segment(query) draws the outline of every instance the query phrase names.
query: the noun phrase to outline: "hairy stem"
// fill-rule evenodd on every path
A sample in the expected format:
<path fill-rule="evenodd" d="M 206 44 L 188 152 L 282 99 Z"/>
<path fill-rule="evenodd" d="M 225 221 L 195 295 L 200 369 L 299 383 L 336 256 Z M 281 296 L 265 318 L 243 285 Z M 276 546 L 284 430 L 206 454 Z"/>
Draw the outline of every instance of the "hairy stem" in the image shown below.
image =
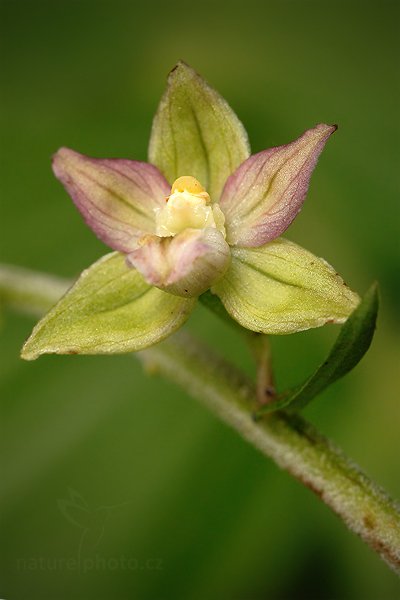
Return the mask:
<path fill-rule="evenodd" d="M 277 412 L 258 420 L 253 419 L 253 412 L 258 405 L 255 385 L 234 367 L 213 353 L 210 349 L 186 333 L 180 333 L 164 342 L 137 354 L 146 367 L 157 371 L 183 387 L 193 396 L 201 401 L 250 443 L 309 488 L 342 519 L 345 524 L 375 550 L 396 572 L 400 575 L 400 508 L 347 457 L 300 416 Z M 31 313 L 47 309 L 67 287 L 68 283 L 56 278 L 24 270 L 0 266 L 0 298 L 20 310 Z"/>
<path fill-rule="evenodd" d="M 41 316 L 53 306 L 67 290 L 70 284 L 67 280 L 59 277 L 33 271 L 20 267 L 8 265 L 0 264 L 0 304 L 4 303 L 21 312 L 35 316 Z"/>
<path fill-rule="evenodd" d="M 242 375 L 232 376 L 231 367 L 187 333 L 181 333 L 160 344 L 140 353 L 138 357 L 183 387 L 193 396 L 199 399 L 250 443 L 309 488 L 339 516 L 351 530 L 358 534 L 368 544 L 396 571 L 400 574 L 400 508 L 350 460 L 336 447 L 300 416 L 274 413 L 260 421 L 254 420 L 251 407 L 257 404 L 256 391 L 253 384 Z"/>

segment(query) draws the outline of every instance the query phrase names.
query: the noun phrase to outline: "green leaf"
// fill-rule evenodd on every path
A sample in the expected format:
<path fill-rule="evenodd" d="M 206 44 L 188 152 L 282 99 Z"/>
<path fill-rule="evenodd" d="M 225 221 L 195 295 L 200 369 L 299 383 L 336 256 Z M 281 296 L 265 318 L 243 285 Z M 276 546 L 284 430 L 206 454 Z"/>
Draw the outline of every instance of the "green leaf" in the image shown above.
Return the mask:
<path fill-rule="evenodd" d="M 279 238 L 258 248 L 232 248 L 232 259 L 230 267 L 222 279 L 210 289 L 219 296 L 227 311 L 240 325 L 253 331 L 270 334 L 286 334 L 321 326 L 327 323 L 343 323 L 358 304 L 359 300 L 358 296 L 348 288 L 342 279 L 328 263 L 299 246 L 283 238 Z"/>
<path fill-rule="evenodd" d="M 25 360 L 33 360 L 44 353 L 71 354 L 101 354 L 124 353 L 143 349 L 163 339 L 172 333 L 184 323 L 194 306 L 195 300 L 171 295 L 147 284 L 136 270 L 127 267 L 124 255 L 112 253 L 105 256 L 83 272 L 75 284 L 36 326 L 23 348 L 21 355 Z"/>
<path fill-rule="evenodd" d="M 328 357 L 311 377 L 302 384 L 293 390 L 285 393 L 272 402 L 265 406 L 259 411 L 260 415 L 280 409 L 298 410 L 303 408 L 319 394 L 337 380 L 345 375 L 355 367 L 367 351 L 371 343 L 375 331 L 379 300 L 377 284 L 373 284 L 363 298 L 361 302 L 343 326 L 337 339 Z"/>
<path fill-rule="evenodd" d="M 222 97 L 214 90 L 191 68 L 183 62 L 179 62 L 169 75 L 167 89 L 159 105 L 153 124 L 149 148 L 149 161 L 160 169 L 171 184 L 180 176 L 190 175 L 198 179 L 214 201 L 218 200 L 227 177 L 250 155 L 248 139 L 245 129 L 233 111 Z"/>

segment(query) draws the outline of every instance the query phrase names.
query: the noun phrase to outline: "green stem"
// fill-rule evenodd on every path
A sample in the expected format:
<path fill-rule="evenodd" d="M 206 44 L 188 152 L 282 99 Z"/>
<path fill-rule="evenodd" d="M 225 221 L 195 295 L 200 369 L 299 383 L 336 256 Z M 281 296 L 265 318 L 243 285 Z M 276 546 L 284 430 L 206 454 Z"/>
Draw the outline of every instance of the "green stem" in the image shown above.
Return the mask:
<path fill-rule="evenodd" d="M 69 287 L 69 281 L 55 276 L 33 271 L 20 267 L 8 265 L 0 264 L 0 303 L 4 303 L 21 312 L 35 316 L 40 316 L 47 311 L 56 303 Z"/>
<path fill-rule="evenodd" d="M 269 404 L 274 400 L 276 395 L 272 365 L 272 357 L 270 344 L 268 336 L 264 334 L 249 332 L 247 340 L 255 360 L 257 369 L 256 374 L 256 392 L 259 408 Z"/>
<path fill-rule="evenodd" d="M 254 384 L 233 367 L 187 333 L 180 333 L 162 343 L 139 353 L 138 357 L 147 367 L 156 370 L 178 384 L 202 402 L 250 443 L 309 488 L 338 515 L 351 530 L 356 533 L 380 555 L 396 572 L 400 574 L 400 508 L 393 501 L 332 443 L 320 434 L 300 416 L 274 413 L 261 420 L 254 420 L 253 413 L 257 400 Z M 26 311 L 30 301 L 38 310 L 40 303 L 46 304 L 45 289 L 48 294 L 48 306 L 68 286 L 67 281 L 62 285 L 61 280 L 27 271 L 15 270 L 11 267 L 0 267 L 0 295 L 20 310 Z"/>
<path fill-rule="evenodd" d="M 309 488 L 342 519 L 349 528 L 356 533 L 380 555 L 400 575 L 400 508 L 350 460 L 335 446 L 300 416 L 275 413 L 260 421 L 255 421 L 250 407 L 257 403 L 254 385 L 241 375 L 232 379 L 231 366 L 186 333 L 180 333 L 166 341 L 138 354 L 140 359 L 180 385 L 192 395 L 200 400 L 250 443 Z"/>

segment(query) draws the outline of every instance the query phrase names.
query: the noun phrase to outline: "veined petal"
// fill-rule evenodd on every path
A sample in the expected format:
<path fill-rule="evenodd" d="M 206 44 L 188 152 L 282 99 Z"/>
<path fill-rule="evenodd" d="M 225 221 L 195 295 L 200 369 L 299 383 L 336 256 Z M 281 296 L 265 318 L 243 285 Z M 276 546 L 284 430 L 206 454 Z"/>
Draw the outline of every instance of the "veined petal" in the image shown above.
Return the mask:
<path fill-rule="evenodd" d="M 187 229 L 174 237 L 162 238 L 153 235 L 143 239 L 142 246 L 128 255 L 127 261 L 140 271 L 147 282 L 173 294 L 186 297 L 192 297 L 199 296 L 224 275 L 230 263 L 230 249 L 221 232 L 213 228 L 201 229 Z"/>
<path fill-rule="evenodd" d="M 213 201 L 217 202 L 226 179 L 250 154 L 247 133 L 236 115 L 224 99 L 214 90 L 191 68 L 183 62 L 179 62 L 169 75 L 167 90 L 162 98 L 153 122 L 149 148 L 149 161 L 157 166 L 171 183 L 181 176 L 190 175 L 196 178 L 207 191 Z"/>
<path fill-rule="evenodd" d="M 320 124 L 304 133 L 301 137 L 290 144 L 269 149 L 252 156 L 243 163 L 239 167 L 228 179 L 221 196 L 220 205 L 226 217 L 227 239 L 230 244 L 246 247 L 258 247 L 274 239 L 286 230 L 300 210 L 304 201 L 312 172 L 319 156 L 328 138 L 336 130 L 336 126 Z"/>
<path fill-rule="evenodd" d="M 118 253 L 112 253 L 105 256 L 84 271 L 76 283 L 45 317 L 38 323 L 23 348 L 22 358 L 32 360 L 45 353 L 70 354 L 101 354 L 124 353 L 143 349 L 163 339 L 172 333 L 184 323 L 194 306 L 195 300 L 180 298 L 164 292 L 147 284 L 136 270 L 128 267 L 124 256 Z"/>
<path fill-rule="evenodd" d="M 253 331 L 272 334 L 287 334 L 321 326 L 327 323 L 343 323 L 359 303 L 359 297 L 346 286 L 342 279 L 327 262 L 288 240 L 280 238 L 261 247 L 255 248 L 232 248 L 232 260 L 230 268 L 222 280 L 212 287 L 212 291 L 219 296 L 230 315 L 243 326 Z"/>
<path fill-rule="evenodd" d="M 128 252 L 136 247 L 136 239 L 146 233 L 155 233 L 155 208 L 163 206 L 170 189 L 168 183 L 155 166 L 143 162 L 120 159 L 97 159 L 88 157 L 66 148 L 61 148 L 54 156 L 53 169 L 56 176 L 63 184 L 88 225 L 102 241 L 112 248 L 122 252 Z"/>

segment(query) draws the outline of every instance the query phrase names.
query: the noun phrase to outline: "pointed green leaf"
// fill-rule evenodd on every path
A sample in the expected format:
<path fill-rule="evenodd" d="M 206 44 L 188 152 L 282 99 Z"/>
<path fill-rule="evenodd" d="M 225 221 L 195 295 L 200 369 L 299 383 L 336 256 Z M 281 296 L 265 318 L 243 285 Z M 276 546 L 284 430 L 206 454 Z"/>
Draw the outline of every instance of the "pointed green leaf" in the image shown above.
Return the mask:
<path fill-rule="evenodd" d="M 180 176 L 190 175 L 198 179 L 214 201 L 218 200 L 226 180 L 250 154 L 248 139 L 245 129 L 233 111 L 222 97 L 214 90 L 191 68 L 183 62 L 179 62 L 169 75 L 167 89 L 162 98 L 153 122 L 149 148 L 149 161 L 159 168 L 171 184 Z"/>
<path fill-rule="evenodd" d="M 105 256 L 84 271 L 76 283 L 42 320 L 37 324 L 22 350 L 22 359 L 33 360 L 44 353 L 71 354 L 101 354 L 124 353 L 143 349 L 167 337 L 182 325 L 192 310 L 195 300 L 171 295 L 147 284 L 136 270 L 127 267 L 124 256 L 118 253 L 112 253 Z"/>
<path fill-rule="evenodd" d="M 360 298 L 346 286 L 342 279 L 328 263 L 299 246 L 283 238 L 279 238 L 258 248 L 231 248 L 232 254 L 231 264 L 227 272 L 221 280 L 210 289 L 219 296 L 228 313 L 245 328 L 261 333 L 278 334 L 287 334 L 321 326 L 327 323 L 343 323 L 358 304 Z"/>
<path fill-rule="evenodd" d="M 328 357 L 315 373 L 302 384 L 293 390 L 283 394 L 274 401 L 263 407 L 259 414 L 263 414 L 280 409 L 298 410 L 303 408 L 313 399 L 325 389 L 337 380 L 345 375 L 355 367 L 367 351 L 371 343 L 375 330 L 378 308 L 378 294 L 377 285 L 373 284 L 361 302 L 343 326 L 337 339 Z"/>

